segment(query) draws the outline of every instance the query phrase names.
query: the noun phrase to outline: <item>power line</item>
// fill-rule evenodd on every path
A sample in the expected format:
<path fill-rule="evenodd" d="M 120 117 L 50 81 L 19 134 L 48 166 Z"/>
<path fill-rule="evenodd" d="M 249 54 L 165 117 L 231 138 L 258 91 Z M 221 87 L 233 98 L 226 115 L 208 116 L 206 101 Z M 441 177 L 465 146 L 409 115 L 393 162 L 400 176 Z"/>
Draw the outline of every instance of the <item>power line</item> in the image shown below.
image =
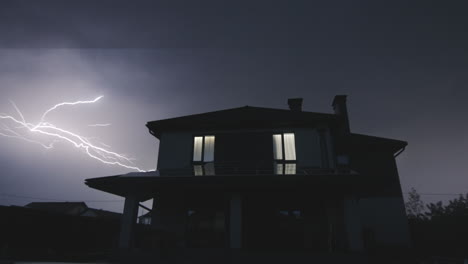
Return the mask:
<path fill-rule="evenodd" d="M 462 196 L 465 194 L 459 193 L 458 194 L 452 193 L 419 193 L 419 195 L 434 196 Z"/>
<path fill-rule="evenodd" d="M 462 193 L 416 193 L 423 196 L 460 196 L 460 195 L 464 196 L 466 194 Z M 412 192 L 405 192 L 405 194 L 409 194 Z"/>

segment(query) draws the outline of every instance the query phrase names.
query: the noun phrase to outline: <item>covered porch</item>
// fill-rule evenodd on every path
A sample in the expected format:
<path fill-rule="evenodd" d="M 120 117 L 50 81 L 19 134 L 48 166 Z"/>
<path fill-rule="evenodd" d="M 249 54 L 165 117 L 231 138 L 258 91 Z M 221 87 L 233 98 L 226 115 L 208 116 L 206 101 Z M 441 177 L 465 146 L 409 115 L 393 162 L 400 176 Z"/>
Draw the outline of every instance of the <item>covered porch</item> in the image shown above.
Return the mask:
<path fill-rule="evenodd" d="M 124 214 L 121 225 L 119 248 L 123 250 L 129 250 L 137 246 L 134 231 L 139 203 L 153 198 L 152 220 L 147 248 L 155 250 L 208 248 L 254 250 L 270 249 L 283 250 L 300 250 L 310 252 L 341 252 L 362 250 L 363 245 L 360 230 L 359 215 L 356 204 L 360 178 L 358 174 L 338 173 L 334 170 L 322 171 L 314 174 L 303 169 L 303 173 L 292 175 L 260 174 L 256 173 L 248 174 L 208 176 L 196 176 L 172 171 L 166 175 L 159 172 L 139 173 L 89 179 L 85 182 L 90 187 L 125 197 Z"/>

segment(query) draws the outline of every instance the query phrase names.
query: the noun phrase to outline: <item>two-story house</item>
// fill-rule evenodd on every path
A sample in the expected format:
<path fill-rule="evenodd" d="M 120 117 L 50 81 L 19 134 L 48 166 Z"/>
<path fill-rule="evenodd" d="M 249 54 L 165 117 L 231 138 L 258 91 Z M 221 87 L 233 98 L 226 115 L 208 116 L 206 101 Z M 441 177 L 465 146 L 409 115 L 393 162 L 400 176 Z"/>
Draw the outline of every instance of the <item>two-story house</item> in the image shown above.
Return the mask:
<path fill-rule="evenodd" d="M 93 188 L 124 197 L 125 201 L 120 240 L 120 248 L 130 248 L 132 244 L 132 230 L 136 220 L 139 203 L 154 198 L 151 223 L 154 229 L 164 230 L 174 246 L 196 248 L 269 249 L 302 249 L 306 251 L 331 252 L 359 251 L 382 247 L 409 247 L 410 242 L 400 183 L 395 158 L 408 145 L 404 141 L 350 133 L 345 95 L 337 95 L 333 101 L 334 114 L 302 111 L 302 99 L 288 99 L 289 110 L 248 106 L 149 122 L 147 124 L 150 133 L 160 141 L 157 171 L 87 179 L 86 184 Z"/>

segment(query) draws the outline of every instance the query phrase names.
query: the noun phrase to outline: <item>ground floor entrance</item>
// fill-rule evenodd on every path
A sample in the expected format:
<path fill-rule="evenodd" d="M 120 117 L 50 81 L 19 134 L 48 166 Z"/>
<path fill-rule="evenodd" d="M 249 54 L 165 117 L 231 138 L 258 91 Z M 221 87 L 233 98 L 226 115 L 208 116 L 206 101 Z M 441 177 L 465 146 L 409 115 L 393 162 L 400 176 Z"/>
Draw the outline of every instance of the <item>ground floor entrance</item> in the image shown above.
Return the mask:
<path fill-rule="evenodd" d="M 345 243 L 343 228 L 342 203 L 338 200 L 329 200 L 312 196 L 306 193 L 282 191 L 256 192 L 247 192 L 237 193 L 212 191 L 201 194 L 189 192 L 174 194 L 167 194 L 161 193 L 155 200 L 153 218 L 153 227 L 162 230 L 172 228 L 172 233 L 177 235 L 178 245 L 188 248 L 234 248 L 257 249 L 293 249 L 323 252 L 331 252 L 339 249 L 341 244 Z"/>

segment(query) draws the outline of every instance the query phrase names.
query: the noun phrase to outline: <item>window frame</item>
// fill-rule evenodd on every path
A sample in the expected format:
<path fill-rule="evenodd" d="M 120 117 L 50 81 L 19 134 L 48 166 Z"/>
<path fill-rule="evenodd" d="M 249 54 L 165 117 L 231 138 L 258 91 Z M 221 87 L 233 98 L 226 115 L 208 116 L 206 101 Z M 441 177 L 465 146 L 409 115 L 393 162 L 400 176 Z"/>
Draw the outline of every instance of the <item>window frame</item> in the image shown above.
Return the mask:
<path fill-rule="evenodd" d="M 214 165 L 215 161 L 216 136 L 215 134 L 214 134 L 193 134 L 192 137 L 192 143 L 191 162 L 192 172 L 194 176 L 214 176 L 215 174 L 215 169 Z M 205 138 L 211 136 L 214 138 L 213 157 L 214 158 L 210 161 L 205 161 Z M 200 137 L 202 138 L 201 142 L 201 146 L 200 161 L 196 161 L 194 160 L 195 148 L 195 138 L 198 138 L 196 137 Z M 210 167 L 209 164 L 213 164 Z"/>
<path fill-rule="evenodd" d="M 296 140 L 296 133 L 292 131 L 283 131 L 279 132 L 274 132 L 272 135 L 273 147 L 274 149 L 274 136 L 277 135 L 281 135 L 281 144 L 282 158 L 280 159 L 276 159 L 273 153 L 273 158 L 274 170 L 275 174 L 280 175 L 292 175 L 296 174 L 297 172 L 297 161 Z M 295 159 L 293 160 L 288 160 L 286 159 L 285 146 L 285 139 L 284 135 L 287 134 L 293 134 L 294 136 L 294 155 Z M 287 164 L 294 164 L 295 166 L 294 170 L 294 174 L 286 173 L 288 171 L 286 167 Z M 278 165 L 281 165 L 281 172 L 278 171 Z"/>
<path fill-rule="evenodd" d="M 216 135 L 214 134 L 196 134 L 192 136 L 192 146 L 191 157 L 191 161 L 193 165 L 203 165 L 207 163 L 215 162 L 216 144 Z M 215 146 L 213 148 L 213 160 L 211 161 L 205 161 L 205 137 L 209 137 L 210 136 L 214 137 L 214 144 Z M 200 137 L 202 138 L 201 149 L 201 159 L 200 161 L 196 161 L 194 160 L 195 148 L 195 139 L 196 137 Z"/>
<path fill-rule="evenodd" d="M 275 162 L 288 163 L 297 163 L 297 159 L 296 142 L 296 136 L 294 132 L 277 132 L 279 133 L 274 133 L 272 134 L 272 138 L 276 135 L 281 135 L 281 143 L 282 159 L 275 159 L 275 157 L 273 157 L 273 159 Z M 293 160 L 286 160 L 285 145 L 284 134 L 293 134 L 294 136 L 294 149 L 295 159 Z"/>

